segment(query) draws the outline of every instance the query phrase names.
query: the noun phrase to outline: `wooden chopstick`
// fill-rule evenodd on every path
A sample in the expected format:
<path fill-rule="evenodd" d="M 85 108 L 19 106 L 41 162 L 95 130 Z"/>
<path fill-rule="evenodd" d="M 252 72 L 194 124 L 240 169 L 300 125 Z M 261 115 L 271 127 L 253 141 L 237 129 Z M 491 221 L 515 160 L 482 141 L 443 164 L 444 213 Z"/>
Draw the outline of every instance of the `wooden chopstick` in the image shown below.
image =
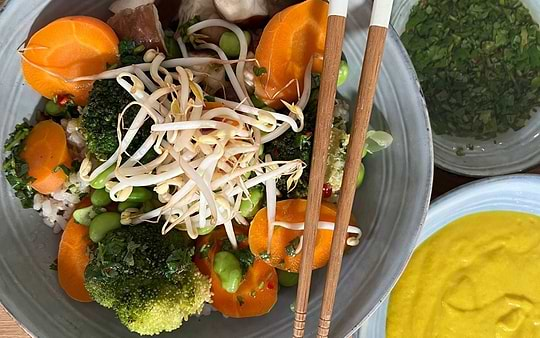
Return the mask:
<path fill-rule="evenodd" d="M 326 165 L 336 92 L 338 74 L 345 28 L 348 0 L 329 0 L 329 6 L 328 21 L 325 44 L 323 67 L 319 92 L 316 124 L 310 171 L 309 184 L 306 212 L 301 264 L 299 274 L 293 331 L 293 337 L 300 338 L 304 336 L 305 322 L 307 315 L 315 242 L 319 218 Z"/>
<path fill-rule="evenodd" d="M 356 188 L 356 182 L 362 158 L 366 135 L 368 128 L 378 79 L 382 60 L 393 0 L 374 0 L 370 26 L 368 32 L 368 36 L 354 117 L 352 126 L 351 135 L 348 148 L 344 174 L 338 202 L 337 218 L 332 241 L 331 254 L 328 267 L 318 328 L 317 337 L 322 338 L 328 337 L 336 291 L 340 275 L 343 254 L 347 236 L 347 228 L 349 224 Z"/>

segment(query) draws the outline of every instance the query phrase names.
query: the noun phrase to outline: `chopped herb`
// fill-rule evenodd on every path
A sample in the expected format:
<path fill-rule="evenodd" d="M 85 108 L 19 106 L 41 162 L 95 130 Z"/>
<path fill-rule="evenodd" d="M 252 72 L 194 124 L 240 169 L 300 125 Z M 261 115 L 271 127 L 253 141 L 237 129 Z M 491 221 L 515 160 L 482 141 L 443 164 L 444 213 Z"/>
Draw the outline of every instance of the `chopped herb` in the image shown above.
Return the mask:
<path fill-rule="evenodd" d="M 267 261 L 270 259 L 270 256 L 268 252 L 266 251 L 264 251 L 260 253 L 259 256 L 262 260 Z"/>
<path fill-rule="evenodd" d="M 293 257 L 297 255 L 296 251 L 299 245 L 300 241 L 300 236 L 296 237 L 292 240 L 289 243 L 286 247 L 286 251 L 287 255 Z"/>
<path fill-rule="evenodd" d="M 264 67 L 262 67 L 254 66 L 253 71 L 256 77 L 257 76 L 262 76 L 262 75 L 267 73 L 267 69 Z"/>
<path fill-rule="evenodd" d="M 56 259 L 49 265 L 49 269 L 53 271 L 58 271 L 58 259 Z"/>
<path fill-rule="evenodd" d="M 142 63 L 144 62 L 143 57 L 145 50 L 145 46 L 137 43 L 132 40 L 122 40 L 119 44 L 120 66 L 125 66 Z"/>
<path fill-rule="evenodd" d="M 71 169 L 64 165 L 65 164 L 61 164 L 57 166 L 53 169 L 54 174 L 55 173 L 56 173 L 60 171 L 60 170 L 64 172 L 65 175 L 69 176 L 71 173 Z"/>
<path fill-rule="evenodd" d="M 433 128 L 435 133 L 486 140 L 509 130 L 518 130 L 525 126 L 531 115 L 532 108 L 540 104 L 540 27 L 533 20 L 528 10 L 517 0 L 422 0 L 412 11 L 404 33 L 401 38 L 411 56 L 425 94 Z"/>
<path fill-rule="evenodd" d="M 237 300 L 240 306 L 243 306 L 245 302 L 243 297 L 238 295 L 237 298 Z"/>
<path fill-rule="evenodd" d="M 24 148 L 24 141 L 29 134 L 32 128 L 26 120 L 24 122 L 16 126 L 14 131 L 10 135 L 4 145 L 4 150 L 6 153 L 6 157 L 3 165 L 3 169 L 6 179 L 13 189 L 17 198 L 20 200 L 24 208 L 32 208 L 33 204 L 33 200 L 35 192 L 30 185 L 35 180 L 28 175 L 28 165 L 20 156 L 20 154 Z"/>
<path fill-rule="evenodd" d="M 250 296 L 254 298 L 256 297 L 256 292 L 257 291 L 253 290 L 250 292 Z"/>
<path fill-rule="evenodd" d="M 204 99 L 207 102 L 215 102 L 215 98 L 214 96 L 206 95 L 205 94 Z"/>
<path fill-rule="evenodd" d="M 206 243 L 199 249 L 200 257 L 204 259 L 204 258 L 208 258 L 208 254 L 212 245 L 213 244 L 207 243 Z"/>
<path fill-rule="evenodd" d="M 198 16 L 194 16 L 194 17 L 187 21 L 179 24 L 178 28 L 177 29 L 177 33 L 181 38 L 182 36 L 182 40 L 185 44 L 189 42 L 189 37 L 187 33 L 188 29 L 193 25 L 201 21 L 200 17 Z"/>
<path fill-rule="evenodd" d="M 236 237 L 237 241 L 240 242 L 245 242 L 243 241 L 247 240 L 247 236 L 244 234 L 237 234 Z"/>
<path fill-rule="evenodd" d="M 264 281 L 261 281 L 258 286 L 258 290 L 262 290 L 264 287 Z"/>

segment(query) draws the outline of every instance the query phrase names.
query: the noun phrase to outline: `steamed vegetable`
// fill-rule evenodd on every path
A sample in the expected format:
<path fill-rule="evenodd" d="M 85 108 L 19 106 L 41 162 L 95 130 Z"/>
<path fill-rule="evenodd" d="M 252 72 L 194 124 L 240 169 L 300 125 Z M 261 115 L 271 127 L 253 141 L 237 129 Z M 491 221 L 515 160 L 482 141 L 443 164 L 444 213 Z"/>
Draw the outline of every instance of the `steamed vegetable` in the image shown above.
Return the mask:
<path fill-rule="evenodd" d="M 65 131 L 62 126 L 50 120 L 46 120 L 36 124 L 25 139 L 25 145 L 20 155 L 22 160 L 26 162 L 28 166 L 28 175 L 35 179 L 32 183 L 32 188 L 43 194 L 49 194 L 61 188 L 65 181 L 67 176 L 62 168 L 70 168 L 72 162 L 67 143 Z"/>
<path fill-rule="evenodd" d="M 32 36 L 24 49 L 22 65 L 23 75 L 28 84 L 43 96 L 51 100 L 55 95 L 66 94 L 73 95 L 75 102 L 80 105 L 86 104 L 93 83 L 89 81 L 73 83 L 64 80 L 77 77 L 96 74 L 106 70 L 108 65 L 118 63 L 118 39 L 114 31 L 106 24 L 97 18 L 82 16 L 60 18 L 47 25 Z"/>
<path fill-rule="evenodd" d="M 259 211 L 251 223 L 249 231 L 249 246 L 254 255 L 274 267 L 291 272 L 298 272 L 302 255 L 302 239 L 307 201 L 300 199 L 277 201 L 275 221 L 273 227 L 270 250 L 268 246 L 268 230 L 269 226 L 266 208 Z M 320 221 L 317 233 L 315 251 L 313 263 L 313 269 L 321 268 L 326 265 L 329 259 L 334 225 L 336 214 L 335 208 L 323 203 L 320 212 Z M 349 225 L 348 232 L 355 236 L 349 243 L 355 245 L 361 231 L 356 227 Z"/>
<path fill-rule="evenodd" d="M 205 302 L 210 302 L 210 280 L 200 273 L 191 259 L 194 250 L 181 232 L 174 230 L 165 235 L 161 235 L 161 227 L 155 224 L 144 224 L 120 229 L 107 234 L 103 240 L 98 243 L 85 274 L 85 285 L 92 298 L 103 306 L 114 310 L 122 323 L 130 330 L 143 335 L 153 335 L 165 331 L 171 331 L 180 327 L 190 316 L 200 314 Z"/>
<path fill-rule="evenodd" d="M 322 70 L 322 57 L 324 49 L 327 21 L 328 3 L 322 0 L 307 0 L 299 4 L 287 8 L 274 16 L 265 28 L 256 51 L 256 58 L 260 67 L 264 67 L 268 72 L 256 78 L 255 83 L 256 95 L 272 108 L 279 108 L 283 106 L 281 100 L 294 103 L 298 98 L 298 87 L 301 93 L 303 86 L 303 79 L 306 68 L 311 58 L 314 57 L 313 72 L 318 73 Z"/>
<path fill-rule="evenodd" d="M 92 90 L 90 94 L 89 102 L 82 114 L 81 127 L 86 138 L 88 150 L 100 160 L 106 160 L 118 149 L 118 143 L 117 128 L 119 115 L 127 105 L 133 101 L 132 96 L 114 80 L 101 80 L 95 82 Z M 129 148 L 127 152 L 133 152 L 143 143 L 150 133 L 150 125 L 147 123 L 142 127 Z M 125 126 L 129 126 L 135 117 L 138 111 L 137 105 L 128 109 L 124 115 Z"/>
<path fill-rule="evenodd" d="M 237 239 L 239 243 L 239 249 L 235 250 L 231 247 L 227 239 L 227 235 L 222 227 L 207 235 L 198 238 L 195 255 L 195 262 L 203 274 L 211 277 L 212 283 L 212 306 L 228 317 L 238 318 L 253 317 L 263 315 L 269 312 L 277 301 L 278 281 L 276 270 L 259 259 L 255 259 L 249 250 L 245 228 L 236 227 L 235 230 Z M 234 283 L 238 282 L 238 265 L 231 262 L 235 259 L 241 265 L 240 285 L 229 288 Z M 227 257 L 227 266 L 223 266 L 220 256 Z M 226 274 L 231 274 L 225 281 L 221 278 Z"/>
<path fill-rule="evenodd" d="M 88 236 L 88 227 L 84 225 L 79 224 L 72 218 L 67 224 L 61 238 L 58 254 L 58 262 L 57 266 L 59 283 L 62 288 L 71 298 L 80 302 L 90 302 L 93 301 L 84 285 L 84 273 L 89 260 L 89 246 L 91 242 Z M 78 206 L 83 207 L 89 204 L 86 199 Z"/>
<path fill-rule="evenodd" d="M 19 156 L 24 148 L 24 142 L 32 128 L 26 121 L 17 125 L 4 144 L 4 149 L 6 156 L 2 167 L 6 179 L 13 189 L 16 197 L 20 200 L 23 207 L 26 208 L 32 208 L 35 192 L 31 185 L 34 179 L 28 175 L 28 164 Z"/>

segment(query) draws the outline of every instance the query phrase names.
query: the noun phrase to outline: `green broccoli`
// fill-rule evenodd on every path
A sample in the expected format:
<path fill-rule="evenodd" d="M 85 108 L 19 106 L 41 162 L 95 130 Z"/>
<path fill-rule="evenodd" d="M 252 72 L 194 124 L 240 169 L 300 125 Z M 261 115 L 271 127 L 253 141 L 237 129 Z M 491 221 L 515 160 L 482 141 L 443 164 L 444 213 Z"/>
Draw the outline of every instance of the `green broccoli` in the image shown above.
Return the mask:
<path fill-rule="evenodd" d="M 265 152 L 270 154 L 274 160 L 284 160 L 288 161 L 296 159 L 300 159 L 307 164 L 296 186 L 292 191 L 288 192 L 287 187 L 286 178 L 279 179 L 276 186 L 280 192 L 282 192 L 285 198 L 306 198 L 308 193 L 310 169 L 313 141 L 313 134 L 315 129 L 319 87 L 319 77 L 314 75 L 312 83 L 312 90 L 309 101 L 304 111 L 305 122 L 304 129 L 299 133 L 289 130 L 280 137 L 265 146 Z M 339 100 L 339 104 L 334 113 L 333 125 L 329 149 L 326 172 L 326 182 L 334 193 L 340 190 L 349 136 L 346 132 L 346 116 L 348 107 L 343 100 Z"/>
<path fill-rule="evenodd" d="M 129 93 L 114 80 L 102 80 L 94 82 L 92 91 L 91 91 L 88 105 L 84 109 L 81 120 L 81 125 L 83 133 L 86 138 L 88 150 L 98 159 L 104 161 L 114 154 L 118 147 L 117 127 L 118 123 L 118 117 L 125 107 L 134 100 Z M 127 151 L 128 153 L 132 153 L 139 148 L 150 134 L 151 123 L 149 121 L 144 124 L 135 137 Z M 139 110 L 139 107 L 133 106 L 127 110 L 124 116 L 124 127 L 128 128 L 133 121 Z"/>
<path fill-rule="evenodd" d="M 210 302 L 211 296 L 209 278 L 201 274 L 191 259 L 195 250 L 183 232 L 174 230 L 164 236 L 161 233 L 161 226 L 154 224 L 144 224 L 135 226 L 121 228 L 108 234 L 91 252 L 91 259 L 85 271 L 85 286 L 94 300 L 103 306 L 114 310 L 120 320 L 129 330 L 144 335 L 154 335 L 164 331 L 171 331 L 179 328 L 188 317 L 201 312 L 205 302 Z"/>

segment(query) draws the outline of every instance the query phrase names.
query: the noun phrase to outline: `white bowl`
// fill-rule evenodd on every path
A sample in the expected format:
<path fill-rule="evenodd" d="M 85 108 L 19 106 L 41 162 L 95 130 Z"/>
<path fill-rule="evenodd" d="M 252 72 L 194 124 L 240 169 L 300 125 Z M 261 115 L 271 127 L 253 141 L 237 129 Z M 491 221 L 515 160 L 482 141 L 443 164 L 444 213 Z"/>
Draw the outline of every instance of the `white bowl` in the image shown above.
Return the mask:
<path fill-rule="evenodd" d="M 435 164 L 439 167 L 448 171 L 462 175 L 479 177 L 500 175 L 520 172 L 540 164 L 540 113 L 534 113 L 525 127 L 517 131 L 510 131 L 499 135 L 494 139 L 483 141 L 472 138 L 454 137 L 447 135 L 441 135 L 433 134 Z M 400 36 L 404 31 L 412 8 L 417 4 L 419 0 L 395 0 L 392 14 L 391 23 Z M 534 20 L 540 23 L 540 0 L 522 0 L 523 4 L 529 9 Z M 464 149 L 464 156 L 458 156 L 455 151 L 460 147 Z M 467 143 L 476 146 L 471 150 L 466 148 Z"/>
<path fill-rule="evenodd" d="M 471 214 L 483 211 L 495 211 L 499 210 L 523 212 L 533 214 L 540 215 L 540 175 L 522 174 L 480 180 L 460 187 L 446 194 L 433 202 L 418 240 L 417 246 L 443 227 L 455 220 Z M 386 299 L 379 308 L 353 337 L 358 338 L 386 338 L 386 326 L 388 299 Z"/>

